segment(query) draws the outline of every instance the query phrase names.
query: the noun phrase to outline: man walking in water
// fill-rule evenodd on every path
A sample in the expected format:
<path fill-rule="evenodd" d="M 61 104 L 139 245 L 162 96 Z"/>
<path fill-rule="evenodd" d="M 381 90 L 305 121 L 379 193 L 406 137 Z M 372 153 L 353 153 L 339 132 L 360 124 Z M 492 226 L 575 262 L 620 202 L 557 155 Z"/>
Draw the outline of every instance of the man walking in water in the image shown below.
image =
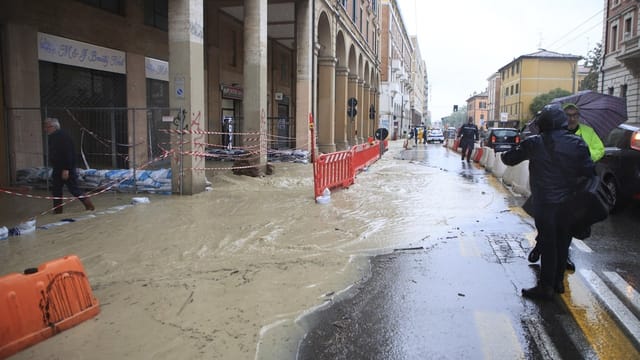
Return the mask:
<path fill-rule="evenodd" d="M 475 141 L 479 140 L 479 134 L 477 126 L 473 122 L 473 118 L 469 116 L 468 123 L 461 126 L 458 132 L 458 137 L 460 137 L 460 145 L 462 149 L 462 156 L 461 160 L 464 161 L 466 154 L 467 162 L 470 162 L 470 158 L 473 150 Z"/>
<path fill-rule="evenodd" d="M 54 213 L 58 214 L 63 212 L 62 198 L 63 194 L 63 186 L 66 185 L 70 193 L 81 201 L 84 205 L 86 210 L 93 210 L 95 209 L 89 197 L 85 197 L 85 194 L 78 188 L 76 168 L 75 166 L 76 154 L 72 140 L 68 134 L 63 131 L 57 118 L 47 118 L 44 122 L 44 129 L 48 136 L 49 154 L 49 161 L 52 167 L 52 189 Z"/>

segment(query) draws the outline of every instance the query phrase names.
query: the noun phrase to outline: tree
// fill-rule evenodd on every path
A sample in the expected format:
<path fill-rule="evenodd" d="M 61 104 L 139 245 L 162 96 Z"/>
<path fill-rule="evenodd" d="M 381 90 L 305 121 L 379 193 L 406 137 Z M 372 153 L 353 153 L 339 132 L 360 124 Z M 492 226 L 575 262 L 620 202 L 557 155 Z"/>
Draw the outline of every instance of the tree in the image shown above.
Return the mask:
<path fill-rule="evenodd" d="M 555 98 L 567 96 L 572 94 L 570 91 L 564 90 L 560 88 L 556 88 L 550 92 L 536 96 L 533 100 L 529 108 L 530 114 L 535 114 L 539 111 L 546 105 L 550 103 Z"/>
<path fill-rule="evenodd" d="M 455 127 L 458 128 L 467 122 L 467 108 L 465 104 L 464 106 L 460 106 L 458 107 L 458 111 L 452 112 L 448 118 L 447 119 L 447 126 L 451 127 Z"/>
<path fill-rule="evenodd" d="M 587 58 L 585 64 L 590 69 L 588 75 L 580 82 L 579 86 L 579 90 L 588 90 L 597 91 L 598 79 L 598 75 L 600 66 L 602 59 L 602 43 L 597 43 L 595 47 L 588 53 Z"/>

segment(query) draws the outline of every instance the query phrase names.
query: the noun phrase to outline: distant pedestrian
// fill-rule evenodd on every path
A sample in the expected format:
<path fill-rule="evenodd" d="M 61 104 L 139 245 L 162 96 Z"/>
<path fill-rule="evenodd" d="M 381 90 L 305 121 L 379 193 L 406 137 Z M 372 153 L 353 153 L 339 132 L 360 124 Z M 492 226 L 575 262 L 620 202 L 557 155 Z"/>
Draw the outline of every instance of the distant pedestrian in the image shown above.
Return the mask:
<path fill-rule="evenodd" d="M 564 276 L 568 254 L 569 238 L 571 223 L 571 208 L 570 201 L 581 177 L 589 177 L 595 175 L 595 168 L 586 143 L 581 138 L 570 133 L 567 129 L 568 123 L 566 113 L 557 105 L 546 105 L 536 118 L 536 122 L 540 130 L 540 134 L 528 138 L 512 149 L 502 153 L 501 158 L 504 164 L 512 166 L 529 159 L 529 177 L 532 199 L 533 215 L 538 234 L 543 240 L 540 277 L 536 286 L 522 290 L 522 295 L 529 298 L 550 300 L 554 293 L 564 293 Z"/>
<path fill-rule="evenodd" d="M 70 193 L 81 201 L 84 205 L 86 210 L 93 210 L 95 209 L 89 197 L 85 197 L 85 193 L 78 188 L 76 168 L 75 164 L 76 154 L 73 142 L 70 136 L 62 130 L 58 118 L 47 118 L 44 122 L 44 129 L 48 136 L 49 162 L 52 167 L 52 191 L 54 212 L 59 214 L 63 212 L 62 198 L 63 194 L 63 186 L 66 185 Z"/>
<path fill-rule="evenodd" d="M 471 155 L 473 150 L 475 141 L 479 141 L 479 134 L 477 126 L 473 122 L 473 118 L 469 117 L 467 124 L 462 125 L 458 132 L 458 136 L 460 139 L 460 145 L 462 149 L 462 156 L 461 160 L 464 161 L 466 156 L 467 162 L 470 162 Z"/>

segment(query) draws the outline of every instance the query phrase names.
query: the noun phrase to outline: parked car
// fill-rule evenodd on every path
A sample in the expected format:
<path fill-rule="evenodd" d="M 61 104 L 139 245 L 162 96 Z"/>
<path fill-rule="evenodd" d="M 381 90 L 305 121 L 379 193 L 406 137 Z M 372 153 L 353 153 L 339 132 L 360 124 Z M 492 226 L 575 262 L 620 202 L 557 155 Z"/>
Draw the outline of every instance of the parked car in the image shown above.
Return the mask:
<path fill-rule="evenodd" d="M 444 136 L 443 132 L 439 129 L 431 129 L 428 131 L 427 138 L 427 143 L 431 143 L 436 142 L 443 143 L 445 139 Z"/>
<path fill-rule="evenodd" d="M 521 138 L 520 133 L 517 128 L 490 128 L 486 141 L 486 146 L 493 149 L 496 152 L 501 152 L 509 150 L 513 147 L 520 143 Z"/>
<path fill-rule="evenodd" d="M 618 211 L 633 200 L 640 200 L 640 127 L 638 127 L 626 124 L 622 124 L 612 130 L 608 135 L 604 142 L 605 148 L 605 155 L 596 164 L 596 170 L 611 190 L 614 198 L 614 206 L 612 212 Z"/>

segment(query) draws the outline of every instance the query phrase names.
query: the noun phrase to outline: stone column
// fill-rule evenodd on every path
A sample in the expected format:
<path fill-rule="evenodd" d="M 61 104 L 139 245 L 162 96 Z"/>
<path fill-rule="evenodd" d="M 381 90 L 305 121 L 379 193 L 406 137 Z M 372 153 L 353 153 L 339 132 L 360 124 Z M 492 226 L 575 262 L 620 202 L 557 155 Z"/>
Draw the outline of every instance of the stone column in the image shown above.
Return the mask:
<path fill-rule="evenodd" d="M 348 136 L 349 145 L 352 146 L 357 144 L 357 116 L 352 119 L 349 119 L 349 123 L 347 127 L 349 132 L 347 138 Z M 358 95 L 358 79 L 356 75 L 349 75 L 348 80 L 348 98 L 352 98 L 352 97 L 357 99 Z"/>
<path fill-rule="evenodd" d="M 137 168 L 144 164 L 149 160 L 147 151 L 148 147 L 148 142 L 147 112 L 144 110 L 129 110 L 128 117 L 128 143 L 132 145 L 129 149 L 129 167 L 133 168 Z M 127 69 L 127 75 L 126 79 L 127 87 L 127 107 L 138 109 L 145 109 L 147 105 L 146 92 L 147 94 L 146 84 L 145 59 L 144 55 L 132 53 L 127 53 L 126 65 Z"/>
<path fill-rule="evenodd" d="M 375 131 L 378 127 L 378 117 L 379 117 L 377 97 L 376 98 L 377 90 L 377 89 L 371 86 L 369 94 L 370 104 L 373 105 L 374 111 L 375 109 L 374 119 L 370 119 L 368 122 L 369 126 L 369 133 L 373 136 L 375 132 Z"/>
<path fill-rule="evenodd" d="M 348 83 L 348 76 L 349 72 L 347 67 L 340 67 L 336 69 L 336 78 L 335 113 L 335 119 L 336 123 L 335 128 L 335 141 L 337 150 L 344 150 L 349 148 L 348 137 L 348 130 L 349 120 L 347 115 Z"/>
<path fill-rule="evenodd" d="M 357 88 L 358 109 L 358 113 L 356 117 L 357 139 L 357 143 L 363 143 L 366 139 L 366 134 L 364 134 L 364 112 L 362 108 L 363 104 L 364 94 L 364 81 L 359 79 L 358 81 Z"/>
<path fill-rule="evenodd" d="M 296 148 L 311 150 L 311 144 L 310 133 L 308 124 L 309 114 L 313 112 L 312 105 L 312 73 L 313 69 L 312 60 L 312 24 L 310 0 L 299 0 L 295 2 L 296 20 L 296 60 L 297 66 L 295 98 L 296 96 L 295 108 Z"/>
<path fill-rule="evenodd" d="M 244 19 L 244 65 L 243 70 L 244 87 L 243 107 L 244 125 L 240 128 L 243 132 L 256 134 L 245 137 L 244 146 L 260 152 L 252 161 L 258 168 L 261 173 L 266 173 L 267 153 L 267 113 L 267 34 L 267 0 L 245 0 Z"/>
<path fill-rule="evenodd" d="M 335 152 L 336 148 L 334 135 L 335 133 L 335 67 L 338 60 L 334 57 L 320 57 L 318 60 L 318 108 L 316 121 L 318 134 L 318 148 L 320 152 L 325 153 Z"/>
<path fill-rule="evenodd" d="M 183 130 L 187 131 L 183 138 L 182 150 L 184 154 L 180 163 L 180 148 L 175 147 L 176 153 L 172 160 L 172 187 L 174 192 L 180 192 L 184 194 L 195 194 L 203 191 L 205 187 L 204 157 L 191 155 L 191 152 L 204 152 L 204 146 L 195 144 L 205 142 L 205 136 L 196 132 L 206 131 L 206 120 L 204 96 L 203 17 L 203 0 L 170 0 L 169 5 L 169 25 L 170 101 L 171 108 L 179 108 L 184 109 L 184 126 Z M 180 140 L 173 138 L 172 143 L 176 144 Z M 182 182 L 179 181 L 183 171 Z"/>
<path fill-rule="evenodd" d="M 369 84 L 365 82 L 363 85 L 363 91 L 361 113 L 362 111 L 362 137 L 364 142 L 367 142 L 368 137 L 372 135 L 369 129 L 370 127 L 369 122 L 370 122 L 369 118 L 370 92 L 370 88 Z"/>
<path fill-rule="evenodd" d="M 11 166 L 12 173 L 8 176 L 13 183 L 16 179 L 16 171 L 26 168 L 44 166 L 43 161 L 43 128 L 42 123 L 45 114 L 40 114 L 40 87 L 38 53 L 37 29 L 31 26 L 12 23 L 6 23 L 4 33 L 3 44 L 5 51 L 4 56 L 4 84 L 6 108 L 33 108 L 29 110 L 13 110 L 7 111 L 5 120 L 9 131 L 6 135 L 10 140 L 11 148 L 7 149 L 10 157 L 9 162 Z M 60 119 L 64 128 L 66 120 Z M 8 146 L 2 142 L 3 147 Z"/>

